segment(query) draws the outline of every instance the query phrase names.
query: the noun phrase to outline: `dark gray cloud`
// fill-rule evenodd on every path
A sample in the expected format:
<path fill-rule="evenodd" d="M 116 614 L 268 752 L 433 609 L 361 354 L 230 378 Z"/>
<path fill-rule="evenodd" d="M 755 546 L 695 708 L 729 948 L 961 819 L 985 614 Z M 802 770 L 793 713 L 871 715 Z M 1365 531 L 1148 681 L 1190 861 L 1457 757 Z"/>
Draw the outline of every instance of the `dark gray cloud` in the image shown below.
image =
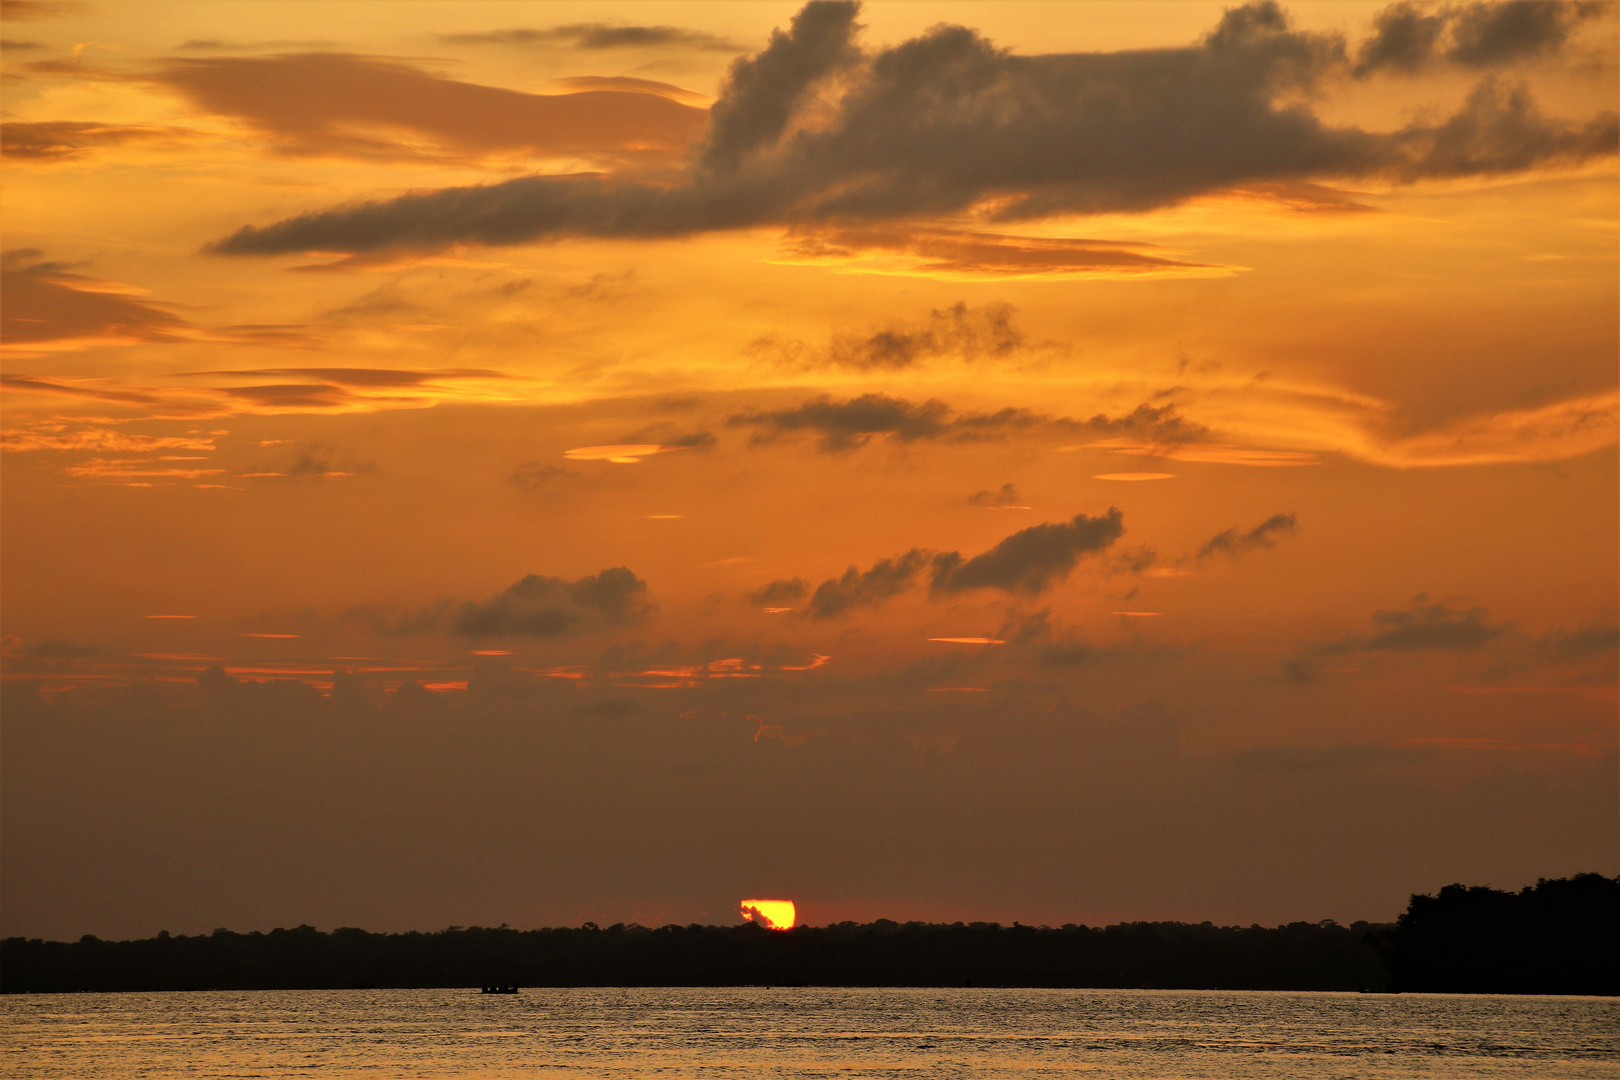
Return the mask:
<path fill-rule="evenodd" d="M 1208 437 L 1211 433 L 1207 427 L 1190 421 L 1180 415 L 1174 405 L 1155 406 L 1143 403 L 1128 413 L 1113 417 L 1100 413 L 1085 420 L 1062 419 L 1054 421 L 1059 427 L 1078 435 L 1107 436 L 1132 436 L 1157 445 L 1168 445 L 1197 441 Z"/>
<path fill-rule="evenodd" d="M 839 332 L 819 347 L 773 335 L 759 338 L 747 348 L 751 355 L 769 357 L 785 365 L 810 368 L 843 368 L 861 371 L 906 369 L 932 359 L 954 356 L 967 360 L 1005 360 L 1026 348 L 1025 336 L 1013 323 L 1013 307 L 999 301 L 974 309 L 962 301 L 948 307 L 932 310 L 926 320 L 916 323 L 895 323 L 872 332 Z"/>
<path fill-rule="evenodd" d="M 1279 538 L 1293 535 L 1298 524 L 1293 513 L 1279 513 L 1273 515 L 1247 532 L 1241 532 L 1235 528 L 1226 530 L 1214 536 L 1200 548 L 1196 558 L 1203 560 L 1217 554 L 1236 556 L 1245 552 L 1258 549 L 1267 549 L 1275 545 Z"/>
<path fill-rule="evenodd" d="M 839 578 L 829 579 L 820 584 L 810 598 L 806 611 L 812 618 L 823 619 L 841 615 L 854 608 L 871 607 L 909 590 L 935 557 L 923 549 L 913 549 L 903 554 L 878 561 L 868 571 L 862 572 L 852 566 Z"/>
<path fill-rule="evenodd" d="M 992 206 L 991 220 L 1014 221 L 1059 214 L 1144 211 L 1222 189 L 1345 178 L 1420 179 L 1495 174 L 1613 154 L 1620 139 L 1620 122 L 1611 111 L 1573 122 L 1543 118 L 1524 94 L 1484 84 L 1455 117 L 1382 132 L 1330 124 L 1312 112 L 1304 95 L 1351 67 L 1345 42 L 1339 35 L 1296 30 L 1272 0 L 1231 8 L 1203 41 L 1182 48 L 1021 56 L 1002 49 L 967 28 L 945 25 L 873 54 L 858 53 L 854 5 L 843 0 L 811 0 L 763 52 L 738 62 L 711 114 L 710 138 L 675 185 L 657 186 L 601 176 L 529 176 L 498 184 L 419 193 L 242 228 L 214 247 L 227 255 L 436 247 L 457 243 L 507 245 L 568 236 L 663 237 L 756 226 L 915 221 Z M 1471 30 L 1465 55 L 1492 55 L 1493 34 Z M 842 95 L 823 102 L 817 88 L 832 74 Z M 799 122 L 814 100 L 815 124 Z"/>
<path fill-rule="evenodd" d="M 853 63 L 859 55 L 855 40 L 859 4 L 850 0 L 811 0 L 793 18 L 789 32 L 773 31 L 768 47 L 757 55 L 734 61 L 721 95 L 711 110 L 711 133 L 700 162 L 709 170 L 729 171 L 737 166 L 743 156 L 776 143 L 813 87 L 824 77 Z"/>
<path fill-rule="evenodd" d="M 665 447 L 706 450 L 714 447 L 718 443 L 714 433 L 704 430 L 683 431 L 675 425 L 665 422 L 660 422 L 640 428 L 622 435 L 616 441 L 621 444 L 641 444 L 656 443 Z"/>
<path fill-rule="evenodd" d="M 1106 514 L 1094 518 L 1080 513 L 1068 522 L 1036 525 L 1008 536 L 988 551 L 964 561 L 958 552 L 949 552 L 935 558 L 932 570 L 931 591 L 936 594 L 991 587 L 1016 594 L 1035 595 L 1067 576 L 1082 556 L 1107 549 L 1123 534 L 1122 512 L 1112 506 Z"/>
<path fill-rule="evenodd" d="M 1437 650 L 1474 651 L 1507 633 L 1509 626 L 1491 623 L 1488 610 L 1479 607 L 1463 609 L 1452 608 L 1445 602 L 1431 603 L 1427 594 L 1420 594 L 1408 610 L 1379 610 L 1372 614 L 1373 632 L 1365 635 L 1350 634 L 1338 642 L 1319 647 L 1316 651 L 1325 654 L 1383 651 L 1404 652 Z"/>
<path fill-rule="evenodd" d="M 1192 441 L 1208 434 L 1208 430 L 1181 417 L 1173 405 L 1155 406 L 1144 404 L 1121 416 L 1098 414 L 1086 420 L 1058 417 L 1015 406 L 988 413 L 957 413 L 945 402 L 933 398 L 920 403 L 879 393 L 868 393 L 840 402 L 824 394 L 790 408 L 741 412 L 726 419 L 727 426 L 756 428 L 752 441 L 761 443 L 785 436 L 808 433 L 817 436 L 817 447 L 824 452 L 843 452 L 863 446 L 875 438 L 891 437 L 905 443 L 926 440 L 969 442 L 1003 438 L 1021 431 L 1045 429 L 1068 436 L 1106 437 L 1128 435 L 1158 444 Z"/>
<path fill-rule="evenodd" d="M 258 463 L 236 474 L 243 478 L 300 480 L 321 480 L 330 477 L 347 477 L 359 472 L 373 472 L 377 468 L 373 463 L 342 460 L 334 447 L 323 443 L 313 442 L 287 447 L 278 459 L 269 463 Z M 280 404 L 284 399 L 272 399 L 270 403 Z"/>
<path fill-rule="evenodd" d="M 1580 23 L 1597 17 L 1613 5 L 1575 0 L 1503 0 L 1440 6 L 1403 2 L 1386 7 L 1375 17 L 1373 33 L 1358 50 L 1355 73 L 1362 77 L 1385 70 L 1412 74 L 1445 62 L 1472 68 L 1498 67 L 1559 51 Z"/>
<path fill-rule="evenodd" d="M 966 498 L 967 505 L 983 507 L 1003 508 L 1017 506 L 1022 503 L 1023 497 L 1014 483 L 1003 484 L 999 491 L 982 490 Z"/>
<path fill-rule="evenodd" d="M 539 494 L 548 494 L 583 486 L 589 479 L 584 470 L 554 464 L 532 461 L 517 466 L 508 477 L 511 483 L 528 492 Z"/>
<path fill-rule="evenodd" d="M 509 28 L 482 32 L 447 34 L 439 35 L 439 40 L 451 44 L 565 45 L 590 50 L 603 50 L 637 48 L 684 48 L 702 51 L 739 52 L 744 47 L 727 38 L 702 31 L 667 25 L 617 25 L 595 22 L 562 25 L 546 28 Z"/>
<path fill-rule="evenodd" d="M 801 578 L 777 579 L 744 594 L 749 603 L 762 607 L 781 608 L 794 606 L 804 599 L 809 590 L 809 583 Z"/>
<path fill-rule="evenodd" d="M 1079 512 L 1072 520 L 1020 529 L 988 551 L 968 559 L 958 551 L 936 552 L 916 547 L 901 555 L 879 560 L 864 572 L 855 567 L 816 586 L 804 611 L 814 619 L 829 619 L 861 607 L 874 607 L 915 587 L 927 578 L 930 596 L 965 592 L 971 589 L 996 589 L 1019 596 L 1036 596 L 1067 576 L 1083 556 L 1103 551 L 1124 533 L 1123 516 L 1115 506 L 1101 517 L 1090 518 Z M 1047 623 L 1042 613 L 1018 637 L 1024 640 L 1047 634 Z M 792 585 L 783 581 L 776 581 L 766 588 Z"/>
<path fill-rule="evenodd" d="M 915 405 L 905 399 L 872 392 L 840 403 L 825 394 L 789 409 L 740 413 L 727 419 L 730 426 L 752 426 L 756 428 L 755 441 L 765 441 L 776 436 L 804 432 L 818 434 L 820 449 L 830 452 L 853 449 L 878 436 L 892 436 L 902 441 L 938 438 L 950 431 L 953 411 L 944 402 L 933 399 Z"/>
<path fill-rule="evenodd" d="M 455 634 L 472 638 L 499 637 L 554 638 L 600 628 L 633 625 L 643 620 L 650 611 L 646 583 L 625 567 L 615 567 L 573 581 L 530 574 L 500 594 L 483 603 L 466 602 L 456 613 L 452 629 Z"/>
<path fill-rule="evenodd" d="M 1574 630 L 1558 630 L 1544 635 L 1538 642 L 1539 649 L 1555 658 L 1568 660 L 1607 656 L 1613 659 L 1620 650 L 1620 627 L 1612 622 L 1595 624 Z"/>

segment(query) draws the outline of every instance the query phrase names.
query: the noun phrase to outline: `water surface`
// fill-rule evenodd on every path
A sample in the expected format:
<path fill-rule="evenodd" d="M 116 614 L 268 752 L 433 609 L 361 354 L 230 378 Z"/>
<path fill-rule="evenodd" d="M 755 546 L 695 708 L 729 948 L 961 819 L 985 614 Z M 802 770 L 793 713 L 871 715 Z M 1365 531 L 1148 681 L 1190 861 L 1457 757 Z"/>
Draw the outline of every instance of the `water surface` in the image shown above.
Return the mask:
<path fill-rule="evenodd" d="M 452 1078 L 776 1078 L 823 1077 L 984 1078 L 1083 1077 L 1166 1080 L 1359 1080 L 1363 1078 L 1620 1078 L 1620 1005 L 1614 999 L 1252 992 L 953 989 L 754 988 L 709 989 L 531 989 L 514 996 L 484 996 L 468 990 L 317 991 L 38 995 L 0 997 L 0 1072 L 11 1078 L 337 1078 L 448 1080 Z"/>

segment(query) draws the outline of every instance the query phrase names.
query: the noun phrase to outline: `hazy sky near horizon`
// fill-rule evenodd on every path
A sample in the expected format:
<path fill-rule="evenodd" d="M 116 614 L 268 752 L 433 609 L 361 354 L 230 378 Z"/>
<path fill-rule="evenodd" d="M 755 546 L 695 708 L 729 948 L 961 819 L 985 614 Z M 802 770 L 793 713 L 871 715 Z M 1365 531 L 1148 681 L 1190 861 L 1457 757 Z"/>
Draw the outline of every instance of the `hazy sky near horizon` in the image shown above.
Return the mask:
<path fill-rule="evenodd" d="M 3 933 L 103 937 L 274 927 L 734 921 L 741 897 L 791 897 L 803 922 L 877 918 L 1072 922 L 1393 918 L 1410 892 L 1620 869 L 1616 742 L 1620 497 L 1617 463 L 1617 13 L 1604 3 L 867 2 L 5 2 Z"/>

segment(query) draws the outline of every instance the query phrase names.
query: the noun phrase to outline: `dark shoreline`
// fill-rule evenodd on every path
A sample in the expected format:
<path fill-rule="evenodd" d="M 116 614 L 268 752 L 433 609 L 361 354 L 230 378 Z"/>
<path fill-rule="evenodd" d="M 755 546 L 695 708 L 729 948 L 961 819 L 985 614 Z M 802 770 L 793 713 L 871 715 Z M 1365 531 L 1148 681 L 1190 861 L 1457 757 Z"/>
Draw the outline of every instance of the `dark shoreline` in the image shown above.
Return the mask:
<path fill-rule="evenodd" d="M 528 930 L 454 927 L 434 933 L 375 934 L 351 927 L 324 932 L 309 926 L 243 934 L 230 931 L 111 942 L 88 935 L 73 944 L 14 937 L 0 942 L 0 993 L 215 990 L 468 988 L 495 985 L 534 987 L 711 987 L 734 986 L 959 987 L 1500 993 L 1620 996 L 1620 878 L 1583 874 L 1511 892 L 1452 884 L 1434 896 L 1414 895 L 1406 913 L 1394 924 L 1303 922 L 1268 928 L 1165 922 L 1052 928 L 1001 924 L 849 923 L 775 931 L 756 926 L 595 926 Z"/>

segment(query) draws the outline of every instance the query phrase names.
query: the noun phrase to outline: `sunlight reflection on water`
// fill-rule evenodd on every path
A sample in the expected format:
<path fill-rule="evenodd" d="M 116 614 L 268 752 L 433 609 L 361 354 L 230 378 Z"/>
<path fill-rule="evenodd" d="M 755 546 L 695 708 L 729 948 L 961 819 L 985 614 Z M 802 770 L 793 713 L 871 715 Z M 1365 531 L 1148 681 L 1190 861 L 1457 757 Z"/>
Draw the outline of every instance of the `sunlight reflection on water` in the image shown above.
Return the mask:
<path fill-rule="evenodd" d="M 0 1071 L 11 1078 L 224 1078 L 229 1077 L 432 1078 L 852 1077 L 1036 1077 L 1092 1074 L 1125 1080 L 1281 1080 L 1534 1077 L 1538 1079 L 1620 1078 L 1620 1004 L 1613 999 L 1174 991 L 768 988 L 529 989 L 511 998 L 458 990 L 216 992 L 7 996 L 0 999 Z"/>

